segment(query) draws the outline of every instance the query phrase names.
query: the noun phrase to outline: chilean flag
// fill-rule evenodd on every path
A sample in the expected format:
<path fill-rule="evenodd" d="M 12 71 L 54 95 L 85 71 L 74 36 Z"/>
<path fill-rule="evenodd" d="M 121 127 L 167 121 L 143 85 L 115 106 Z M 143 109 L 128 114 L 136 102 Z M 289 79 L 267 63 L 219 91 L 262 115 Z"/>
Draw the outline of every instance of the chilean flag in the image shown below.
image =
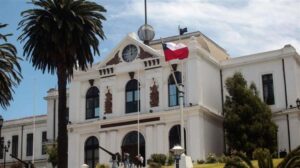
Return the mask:
<path fill-rule="evenodd" d="M 168 61 L 175 59 L 184 59 L 188 57 L 189 53 L 188 47 L 185 45 L 181 43 L 177 44 L 169 42 L 167 43 L 162 43 L 165 57 L 165 60 Z"/>

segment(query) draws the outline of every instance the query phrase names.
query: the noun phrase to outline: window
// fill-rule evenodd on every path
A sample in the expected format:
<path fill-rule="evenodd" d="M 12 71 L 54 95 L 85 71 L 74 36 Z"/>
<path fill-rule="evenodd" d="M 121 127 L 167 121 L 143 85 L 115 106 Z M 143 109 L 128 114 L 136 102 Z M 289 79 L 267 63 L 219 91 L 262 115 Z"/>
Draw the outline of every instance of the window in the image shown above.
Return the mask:
<path fill-rule="evenodd" d="M 266 75 L 262 75 L 263 91 L 263 98 L 265 103 L 269 105 L 273 105 L 275 103 L 274 96 L 273 78 L 272 74 L 264 74 Z"/>
<path fill-rule="evenodd" d="M 87 91 L 86 98 L 86 119 L 100 118 L 99 117 L 100 110 L 99 107 L 99 91 L 97 87 L 92 87 Z"/>
<path fill-rule="evenodd" d="M 180 125 L 176 125 L 172 127 L 169 132 L 169 149 L 171 149 L 176 145 L 180 145 L 181 143 L 181 134 Z M 185 141 L 184 146 L 186 152 L 187 147 L 186 149 L 186 131 L 184 128 L 184 143 Z"/>
<path fill-rule="evenodd" d="M 85 145 L 85 163 L 90 167 L 92 168 L 96 166 L 96 165 L 99 161 L 99 143 L 97 138 L 93 136 L 91 137 L 90 137 L 86 140 Z"/>
<path fill-rule="evenodd" d="M 43 132 L 42 133 L 42 155 L 45 155 L 46 153 L 46 151 L 47 147 L 46 149 L 47 136 L 47 132 L 45 131 Z"/>
<path fill-rule="evenodd" d="M 128 113 L 137 112 L 140 105 L 140 97 L 138 87 L 138 81 L 135 79 L 131 79 L 126 85 L 126 113 Z"/>
<path fill-rule="evenodd" d="M 14 135 L 13 137 L 12 135 L 12 153 L 11 154 L 15 156 L 18 156 L 18 135 Z"/>
<path fill-rule="evenodd" d="M 26 156 L 32 156 L 33 152 L 33 134 L 31 133 L 29 134 L 27 134 L 27 141 L 26 152 Z"/>
<path fill-rule="evenodd" d="M 140 151 L 140 154 L 144 157 L 142 158 L 146 158 L 145 155 L 145 140 L 143 135 L 137 131 L 132 131 L 128 133 L 124 136 L 124 137 L 121 148 L 123 156 L 125 152 L 126 153 L 129 153 L 130 160 L 133 161 L 135 160 L 137 155 L 138 155 L 138 147 Z M 145 166 L 145 160 L 143 163 L 143 166 Z"/>
<path fill-rule="evenodd" d="M 4 137 L 1 137 L 0 142 L 0 159 L 3 159 L 3 152 L 5 151 L 3 151 Z"/>
<path fill-rule="evenodd" d="M 174 79 L 174 77 L 175 76 L 177 83 L 180 84 L 182 83 L 181 76 L 181 72 L 176 71 L 175 73 L 174 71 L 174 76 L 173 75 L 173 74 L 170 75 L 168 81 L 168 93 L 169 103 L 169 107 L 176 106 L 180 105 L 179 104 L 179 92 L 177 86 L 176 88 L 176 83 Z"/>

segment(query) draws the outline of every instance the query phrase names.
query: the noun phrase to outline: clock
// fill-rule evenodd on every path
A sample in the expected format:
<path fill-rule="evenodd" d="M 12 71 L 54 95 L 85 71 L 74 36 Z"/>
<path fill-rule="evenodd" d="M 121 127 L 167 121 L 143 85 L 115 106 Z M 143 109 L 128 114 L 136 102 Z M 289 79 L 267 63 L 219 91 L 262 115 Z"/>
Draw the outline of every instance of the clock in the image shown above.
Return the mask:
<path fill-rule="evenodd" d="M 130 62 L 134 60 L 138 54 L 138 50 L 136 46 L 131 44 L 132 45 L 128 45 L 123 49 L 122 53 L 122 57 L 124 61 L 129 62 Z"/>

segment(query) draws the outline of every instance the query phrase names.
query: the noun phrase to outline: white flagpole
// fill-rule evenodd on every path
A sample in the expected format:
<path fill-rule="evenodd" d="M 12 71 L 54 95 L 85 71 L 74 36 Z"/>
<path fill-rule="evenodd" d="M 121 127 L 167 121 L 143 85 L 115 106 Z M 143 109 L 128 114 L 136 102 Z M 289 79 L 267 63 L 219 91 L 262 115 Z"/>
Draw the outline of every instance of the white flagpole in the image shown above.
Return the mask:
<path fill-rule="evenodd" d="M 184 143 L 185 145 L 184 134 L 184 128 L 183 111 L 183 95 L 184 97 L 183 90 L 183 83 L 182 85 L 183 81 L 182 75 L 183 71 L 181 74 L 181 84 L 178 84 L 176 77 L 174 73 L 174 69 L 173 68 L 169 62 L 167 62 L 170 68 L 171 72 L 172 75 L 179 93 L 179 97 L 180 111 L 180 131 L 181 147 L 184 148 L 185 148 Z M 163 41 L 161 37 L 161 42 L 163 45 Z"/>
<path fill-rule="evenodd" d="M 139 126 L 140 122 L 139 119 L 140 121 L 140 66 L 138 63 L 138 74 L 137 72 L 138 80 L 137 84 L 138 88 L 138 100 L 137 104 L 138 102 L 137 108 L 138 106 L 138 117 L 137 121 L 138 131 L 137 135 L 138 133 L 138 157 L 140 154 L 140 124 Z"/>
<path fill-rule="evenodd" d="M 35 140 L 34 136 L 35 138 L 36 126 L 36 116 L 35 118 L 36 112 L 36 99 L 35 101 L 36 97 L 36 80 L 34 77 L 33 92 L 33 142 L 32 142 L 33 144 L 32 149 L 33 147 L 32 151 L 33 149 L 32 158 L 32 164 L 34 164 L 35 156 Z"/>
<path fill-rule="evenodd" d="M 180 123 L 181 128 L 180 126 L 181 132 L 180 130 L 181 134 L 181 147 L 185 149 L 186 151 L 185 147 L 184 130 L 184 119 L 183 108 L 184 94 L 183 85 L 184 87 L 183 82 L 183 70 L 184 70 L 183 66 L 183 62 L 181 59 L 180 63 L 181 61 L 181 66 L 182 70 L 181 75 L 181 84 L 179 86 L 179 95 L 180 111 L 180 121 L 181 125 Z M 180 26 L 178 26 L 179 32 L 179 42 L 181 42 Z"/>

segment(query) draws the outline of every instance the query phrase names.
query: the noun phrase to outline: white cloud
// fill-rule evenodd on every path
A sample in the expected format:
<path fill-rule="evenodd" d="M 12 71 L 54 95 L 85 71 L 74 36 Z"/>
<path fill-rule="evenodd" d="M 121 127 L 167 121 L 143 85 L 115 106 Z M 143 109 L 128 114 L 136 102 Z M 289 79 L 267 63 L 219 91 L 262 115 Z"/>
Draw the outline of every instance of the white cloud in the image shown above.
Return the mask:
<path fill-rule="evenodd" d="M 166 1 L 148 0 L 148 15 L 149 23 L 153 25 L 156 30 L 158 35 L 174 35 L 177 25 L 187 26 L 191 31 L 199 30 L 215 41 L 224 48 L 232 55 L 240 55 L 281 48 L 285 44 L 290 43 L 299 50 L 300 44 L 300 13 L 298 10 L 300 6 L 300 1 L 296 0 L 270 0 L 228 1 L 208 1 L 186 0 L 168 0 Z M 119 11 L 112 14 L 110 18 L 118 20 L 125 19 L 130 19 L 143 20 L 144 14 L 144 6 L 143 1 L 134 0 L 136 1 L 128 1 Z M 173 34 L 167 34 L 172 30 Z"/>

